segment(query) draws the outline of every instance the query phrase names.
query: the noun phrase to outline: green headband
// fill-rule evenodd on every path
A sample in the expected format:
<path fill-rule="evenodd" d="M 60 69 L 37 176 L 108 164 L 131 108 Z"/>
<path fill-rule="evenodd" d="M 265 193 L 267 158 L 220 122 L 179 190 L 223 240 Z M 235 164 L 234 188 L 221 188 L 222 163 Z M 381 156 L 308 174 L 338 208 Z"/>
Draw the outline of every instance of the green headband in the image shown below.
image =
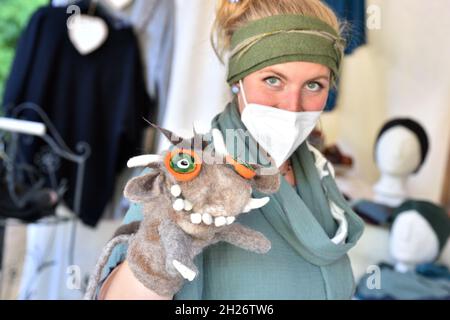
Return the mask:
<path fill-rule="evenodd" d="M 281 63 L 297 61 L 302 61 L 318 63 L 327 66 L 332 70 L 333 78 L 337 77 L 342 59 L 341 52 L 345 42 L 330 25 L 316 18 L 300 15 L 277 15 L 256 20 L 235 31 L 231 40 L 231 53 L 229 61 L 228 80 L 229 85 L 235 83 L 252 73 L 269 66 Z"/>

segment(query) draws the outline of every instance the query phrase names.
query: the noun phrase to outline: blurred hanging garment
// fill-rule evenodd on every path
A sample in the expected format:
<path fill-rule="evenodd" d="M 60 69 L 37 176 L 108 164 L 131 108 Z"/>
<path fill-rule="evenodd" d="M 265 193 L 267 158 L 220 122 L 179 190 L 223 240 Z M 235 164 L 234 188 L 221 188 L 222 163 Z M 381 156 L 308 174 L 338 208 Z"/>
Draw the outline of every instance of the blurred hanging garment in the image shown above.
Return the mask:
<path fill-rule="evenodd" d="M 366 0 L 348 0 L 344 1 L 340 0 L 323 0 L 327 5 L 331 7 L 341 21 L 343 21 L 346 26 L 347 30 L 344 30 L 345 37 L 347 41 L 347 45 L 345 50 L 345 54 L 350 54 L 359 47 L 366 43 Z"/>
<path fill-rule="evenodd" d="M 175 25 L 175 5 L 174 0 L 134 0 L 133 4 L 127 10 L 121 11 L 115 11 L 114 14 L 124 20 L 129 22 L 135 30 L 139 41 L 144 63 L 146 70 L 147 89 L 150 95 L 158 97 L 158 108 L 157 123 L 162 123 L 166 114 L 166 110 L 172 66 L 174 45 Z"/>
<path fill-rule="evenodd" d="M 162 127 L 174 130 L 183 136 L 192 136 L 194 122 L 199 125 L 202 131 L 207 131 L 214 116 L 221 112 L 231 99 L 231 92 L 226 82 L 226 68 L 220 62 L 215 54 L 210 42 L 211 30 L 214 21 L 216 5 L 215 1 L 193 0 L 175 0 L 175 32 L 173 62 L 170 80 L 170 85 L 164 121 L 160 123 Z M 169 145 L 168 140 L 161 136 L 159 140 L 158 149 L 162 150 Z"/>
<path fill-rule="evenodd" d="M 98 6 L 95 15 L 100 17 L 107 23 L 109 32 L 106 41 L 95 51 L 87 55 L 82 55 L 75 49 L 68 36 L 67 23 L 69 16 L 66 7 L 45 6 L 35 12 L 20 39 L 17 48 L 16 55 L 5 91 L 3 105 L 8 115 L 13 115 L 15 107 L 25 102 L 32 102 L 42 107 L 55 125 L 56 129 L 71 149 L 75 150 L 77 143 L 83 141 L 91 145 L 92 153 L 87 162 L 83 187 L 81 211 L 80 217 L 85 224 L 92 226 L 96 225 L 113 193 L 116 175 L 126 164 L 128 158 L 140 153 L 144 125 L 143 117 L 153 120 L 157 112 L 156 101 L 150 98 L 146 90 L 139 47 L 131 27 L 115 28 L 116 21 Z M 76 167 L 65 162 L 58 170 L 58 176 L 69 179 L 69 189 L 65 197 L 68 204 L 72 206 L 76 176 Z M 41 144 L 36 139 L 29 145 L 21 144 L 22 151 L 26 154 L 25 161 L 32 162 L 39 151 Z M 87 12 L 90 1 L 76 2 L 83 13 Z M 23 111 L 21 119 L 34 120 L 35 115 Z"/>
<path fill-rule="evenodd" d="M 366 30 L 366 0 L 348 0 L 344 1 L 340 0 L 323 0 L 337 15 L 340 20 L 344 22 L 345 27 L 344 34 L 347 41 L 347 46 L 345 50 L 345 54 L 348 55 L 352 54 L 357 48 L 365 44 L 367 39 Z M 335 89 L 331 90 L 327 103 L 326 108 L 327 111 L 332 110 L 336 105 L 338 97 L 338 91 Z"/>

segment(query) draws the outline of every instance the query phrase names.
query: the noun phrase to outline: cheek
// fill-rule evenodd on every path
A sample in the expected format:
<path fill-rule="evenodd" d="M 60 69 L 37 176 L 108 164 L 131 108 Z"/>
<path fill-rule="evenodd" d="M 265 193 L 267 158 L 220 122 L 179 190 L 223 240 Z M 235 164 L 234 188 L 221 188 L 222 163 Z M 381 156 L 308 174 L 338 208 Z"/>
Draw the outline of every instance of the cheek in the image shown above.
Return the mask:
<path fill-rule="evenodd" d="M 273 90 L 269 89 L 266 84 L 261 81 L 259 81 L 254 85 L 254 89 L 252 92 L 253 97 L 253 101 L 260 104 L 264 104 L 268 105 L 270 101 L 270 103 L 271 103 L 276 100 L 277 94 L 278 93 Z"/>
<path fill-rule="evenodd" d="M 305 112 L 306 111 L 322 111 L 325 107 L 328 98 L 329 92 L 328 90 L 324 90 L 324 91 L 317 94 L 305 94 L 303 97 L 302 102 L 302 106 Z"/>
<path fill-rule="evenodd" d="M 246 89 L 246 96 L 249 103 L 253 103 L 258 104 L 269 106 L 276 106 L 282 98 L 282 94 L 269 89 L 264 83 L 252 83 L 252 85 L 248 87 L 250 89 Z"/>

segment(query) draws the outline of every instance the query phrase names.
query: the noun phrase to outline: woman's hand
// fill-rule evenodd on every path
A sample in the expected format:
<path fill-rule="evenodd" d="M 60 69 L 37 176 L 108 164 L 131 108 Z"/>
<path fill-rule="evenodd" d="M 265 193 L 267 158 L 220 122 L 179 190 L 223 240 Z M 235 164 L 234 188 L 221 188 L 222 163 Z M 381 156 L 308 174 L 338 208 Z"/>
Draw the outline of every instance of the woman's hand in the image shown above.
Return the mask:
<path fill-rule="evenodd" d="M 140 282 L 136 278 L 132 272 L 126 259 L 122 264 L 118 265 L 108 277 L 100 290 L 98 299 L 101 300 L 171 300 L 174 298 L 161 296 L 148 289 Z"/>

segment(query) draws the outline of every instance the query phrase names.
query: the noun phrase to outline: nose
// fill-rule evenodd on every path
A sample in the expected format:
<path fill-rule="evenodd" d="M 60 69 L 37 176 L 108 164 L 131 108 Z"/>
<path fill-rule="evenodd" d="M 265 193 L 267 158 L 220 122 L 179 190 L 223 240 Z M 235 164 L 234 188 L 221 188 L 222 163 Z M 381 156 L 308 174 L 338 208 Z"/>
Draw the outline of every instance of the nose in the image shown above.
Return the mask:
<path fill-rule="evenodd" d="M 283 98 L 279 105 L 279 108 L 287 111 L 296 112 L 300 112 L 304 111 L 302 99 L 302 94 L 300 89 L 295 89 L 288 91 L 284 97 Z"/>

